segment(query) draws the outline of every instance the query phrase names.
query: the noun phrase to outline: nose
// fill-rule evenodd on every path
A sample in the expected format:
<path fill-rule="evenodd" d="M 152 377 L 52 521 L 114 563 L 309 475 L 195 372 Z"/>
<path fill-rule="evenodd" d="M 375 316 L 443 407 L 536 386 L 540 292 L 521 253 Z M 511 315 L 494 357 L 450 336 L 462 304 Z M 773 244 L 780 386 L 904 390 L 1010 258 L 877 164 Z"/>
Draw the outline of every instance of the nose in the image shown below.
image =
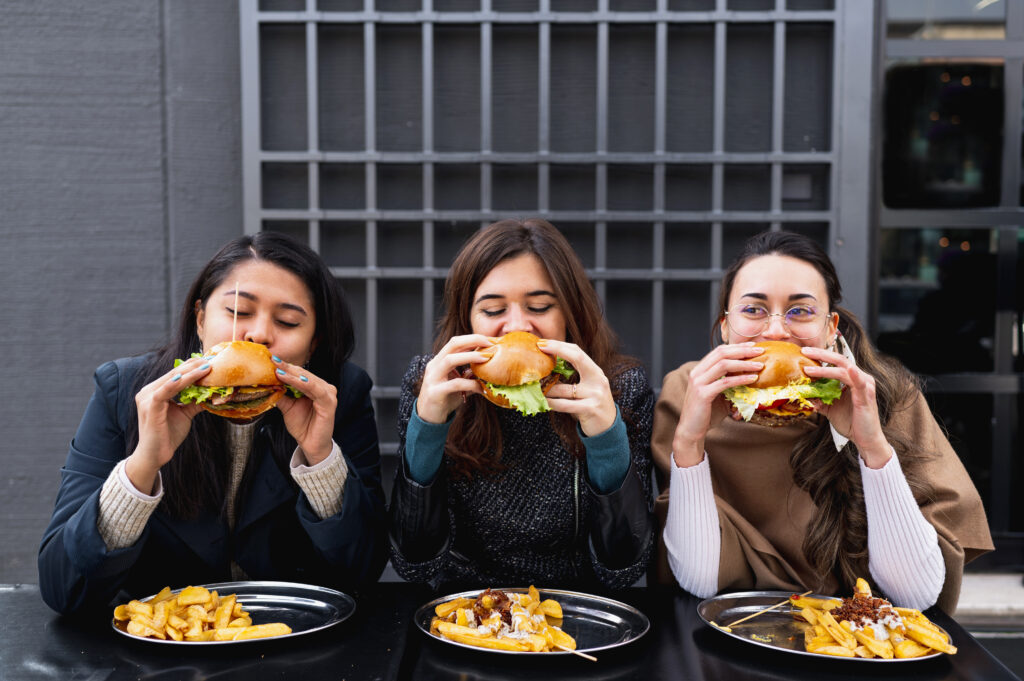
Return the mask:
<path fill-rule="evenodd" d="M 503 335 L 513 331 L 520 331 L 533 332 L 533 326 L 528 316 L 521 306 L 512 303 L 509 307 L 502 329 Z"/>
<path fill-rule="evenodd" d="M 777 340 L 788 339 L 791 334 L 784 322 L 784 315 L 774 314 L 769 317 L 768 325 L 761 335 L 765 338 L 771 340 Z"/>
<path fill-rule="evenodd" d="M 272 338 L 269 321 L 258 317 L 256 319 L 248 320 L 243 335 L 243 339 L 247 341 L 263 344 L 269 347 L 273 339 Z"/>

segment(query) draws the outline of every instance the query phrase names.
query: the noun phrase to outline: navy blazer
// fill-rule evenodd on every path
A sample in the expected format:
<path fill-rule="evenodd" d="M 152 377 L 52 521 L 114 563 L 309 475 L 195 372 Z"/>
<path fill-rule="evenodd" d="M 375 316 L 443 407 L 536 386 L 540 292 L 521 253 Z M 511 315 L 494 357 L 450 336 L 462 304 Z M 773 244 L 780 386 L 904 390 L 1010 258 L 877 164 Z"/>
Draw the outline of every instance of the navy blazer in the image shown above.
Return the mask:
<path fill-rule="evenodd" d="M 159 505 L 138 541 L 130 547 L 108 551 L 97 529 L 98 503 L 101 487 L 119 461 L 127 457 L 125 435 L 136 375 L 150 355 L 107 362 L 95 371 L 95 389 L 68 453 L 52 518 L 41 542 L 38 561 L 41 594 L 48 605 L 58 612 L 70 613 L 96 607 L 108 607 L 116 597 L 144 597 L 163 588 L 231 580 L 230 564 L 233 559 L 251 579 L 292 581 L 317 584 L 348 590 L 378 578 L 386 561 L 384 508 L 377 429 L 370 397 L 371 379 L 360 367 L 346 362 L 340 378 L 334 435 L 349 468 L 341 511 L 321 521 L 291 476 L 273 457 L 271 430 L 284 427 L 278 422 L 259 424 L 242 490 L 235 529 L 230 530 L 221 514 L 206 511 L 192 521 L 171 517 Z"/>

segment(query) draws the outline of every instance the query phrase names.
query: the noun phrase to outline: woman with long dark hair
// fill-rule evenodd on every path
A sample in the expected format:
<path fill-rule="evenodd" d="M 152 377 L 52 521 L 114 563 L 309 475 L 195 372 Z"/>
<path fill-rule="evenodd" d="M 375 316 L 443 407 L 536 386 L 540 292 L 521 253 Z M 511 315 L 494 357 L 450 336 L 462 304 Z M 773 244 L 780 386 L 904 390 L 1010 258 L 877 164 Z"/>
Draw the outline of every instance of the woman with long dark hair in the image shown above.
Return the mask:
<path fill-rule="evenodd" d="M 121 590 L 140 598 L 163 587 L 244 579 L 278 579 L 350 588 L 378 577 L 386 558 L 377 430 L 369 393 L 372 384 L 364 371 L 348 361 L 354 345 L 353 323 L 342 291 L 319 256 L 302 243 L 271 231 L 229 241 L 205 266 L 189 289 L 174 337 L 163 347 L 144 355 L 105 363 L 95 373 L 96 388 L 73 441 L 64 467 L 54 513 L 39 550 L 40 588 L 45 601 L 57 611 L 66 613 L 108 604 Z M 279 380 L 303 395 L 282 397 L 275 408 L 242 424 L 177 401 L 178 393 L 211 372 L 208 352 L 219 343 L 236 339 L 260 343 L 271 351 Z"/>
<path fill-rule="evenodd" d="M 922 608 L 938 603 L 949 610 L 956 606 L 964 563 L 993 548 L 980 498 L 920 392 L 916 378 L 893 359 L 877 354 L 859 321 L 843 307 L 839 277 L 828 255 L 810 238 L 790 232 L 766 232 L 751 238 L 723 278 L 715 333 L 723 341 L 699 362 L 688 363 L 666 375 L 656 412 L 652 447 L 663 481 L 671 481 L 664 540 L 671 569 L 682 588 L 702 597 L 724 590 L 763 589 L 849 593 L 857 577 L 867 578 L 898 605 Z M 754 382 L 761 367 L 759 341 L 786 341 L 801 346 L 801 354 L 823 364 L 803 370 L 810 379 L 837 379 L 843 387 L 842 397 L 828 405 L 814 400 L 815 416 L 772 429 L 731 418 L 722 391 Z"/>
<path fill-rule="evenodd" d="M 579 260 L 564 236 L 544 219 L 499 221 L 476 233 L 461 249 L 451 268 L 444 291 L 444 310 L 431 356 L 414 357 L 403 381 L 399 417 L 400 455 L 391 508 L 392 562 L 398 573 L 410 581 L 481 586 L 524 584 L 624 587 L 636 581 L 645 570 L 653 549 L 650 476 L 650 435 L 653 394 L 641 365 L 618 351 L 618 341 L 603 318 L 599 300 Z M 569 362 L 577 372 L 571 383 L 556 385 L 547 393 L 551 412 L 528 416 L 487 403 L 477 380 L 464 377 L 461 368 L 484 361 L 493 338 L 521 330 L 543 338 L 542 349 Z"/>

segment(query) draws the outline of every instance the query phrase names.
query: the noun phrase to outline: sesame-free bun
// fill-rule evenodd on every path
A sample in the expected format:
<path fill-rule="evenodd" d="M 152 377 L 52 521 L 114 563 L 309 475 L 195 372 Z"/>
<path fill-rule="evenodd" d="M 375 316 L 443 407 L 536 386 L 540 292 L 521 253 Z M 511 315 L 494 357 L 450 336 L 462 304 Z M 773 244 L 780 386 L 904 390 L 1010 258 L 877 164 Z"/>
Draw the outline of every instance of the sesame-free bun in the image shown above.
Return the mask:
<path fill-rule="evenodd" d="M 806 378 L 803 368 L 807 366 L 820 366 L 820 363 L 802 354 L 801 347 L 793 343 L 778 341 L 757 342 L 754 346 L 764 348 L 764 353 L 750 360 L 764 364 L 764 368 L 759 372 L 757 380 L 748 385 L 753 388 L 768 388 L 784 386 L 792 382 Z"/>
<path fill-rule="evenodd" d="M 216 415 L 236 420 L 246 420 L 251 419 L 273 408 L 285 393 L 285 386 L 277 378 L 276 367 L 266 346 L 248 341 L 231 341 L 218 344 L 208 351 L 211 372 L 195 383 L 200 386 L 211 387 L 235 387 L 234 393 L 226 397 L 219 397 L 199 403 L 203 409 Z"/>
<path fill-rule="evenodd" d="M 555 359 L 541 350 L 538 345 L 539 337 L 527 332 L 515 331 L 499 338 L 493 346 L 482 351 L 491 354 L 490 359 L 482 363 L 472 365 L 471 370 L 481 386 L 485 398 L 497 406 L 508 408 L 513 408 L 506 397 L 495 394 L 487 385 L 516 386 L 539 381 L 544 395 L 560 380 L 560 375 L 552 372 L 555 366 Z"/>
<path fill-rule="evenodd" d="M 197 385 L 210 387 L 231 386 L 255 386 L 280 384 L 275 372 L 276 366 L 272 360 L 270 350 L 264 345 L 247 341 L 231 341 L 217 344 L 205 354 L 212 355 L 208 360 L 212 368 L 208 374 L 196 382 Z"/>
<path fill-rule="evenodd" d="M 539 337 L 527 332 L 515 331 L 499 338 L 494 346 L 483 351 L 493 353 L 487 361 L 472 366 L 473 372 L 477 378 L 495 385 L 516 386 L 538 381 L 550 374 L 555 367 L 555 359 L 541 350 L 538 345 Z"/>

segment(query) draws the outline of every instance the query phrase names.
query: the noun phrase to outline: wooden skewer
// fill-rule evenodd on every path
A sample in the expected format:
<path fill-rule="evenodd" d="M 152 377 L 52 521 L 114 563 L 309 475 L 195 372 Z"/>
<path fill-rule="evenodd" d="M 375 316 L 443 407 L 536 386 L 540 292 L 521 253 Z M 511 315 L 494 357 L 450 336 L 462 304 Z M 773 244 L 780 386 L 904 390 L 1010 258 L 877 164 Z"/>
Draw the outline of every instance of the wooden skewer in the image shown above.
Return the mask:
<path fill-rule="evenodd" d="M 597 658 L 591 655 L 569 648 L 558 644 L 554 644 L 554 647 L 564 651 L 569 652 L 573 654 L 591 661 L 596 662 Z"/>
<path fill-rule="evenodd" d="M 232 342 L 234 342 L 236 338 L 237 313 L 238 301 L 238 293 L 239 284 L 237 280 L 235 284 L 234 297 L 233 322 L 232 335 Z"/>
<path fill-rule="evenodd" d="M 780 607 L 790 602 L 788 598 L 787 599 L 774 605 L 751 614 L 733 622 L 730 625 L 726 626 L 719 625 L 712 621 L 711 625 L 727 633 L 731 633 L 731 627 L 751 619 L 764 613 Z M 812 594 L 814 590 L 810 590 L 800 595 L 801 597 Z"/>

